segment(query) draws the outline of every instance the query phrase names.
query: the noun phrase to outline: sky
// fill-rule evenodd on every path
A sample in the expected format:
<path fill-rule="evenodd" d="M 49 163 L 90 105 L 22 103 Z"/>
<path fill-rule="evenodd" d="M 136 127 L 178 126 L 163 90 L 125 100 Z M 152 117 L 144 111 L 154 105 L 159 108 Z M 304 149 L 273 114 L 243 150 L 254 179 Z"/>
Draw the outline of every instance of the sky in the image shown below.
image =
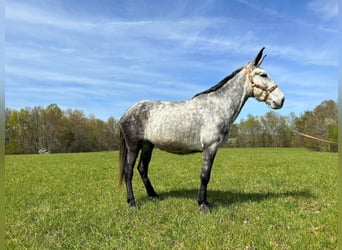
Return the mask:
<path fill-rule="evenodd" d="M 308 110 L 312 110 L 324 100 L 331 99 L 337 101 L 338 93 L 338 0 L 290 0 L 284 1 L 262 0 L 209 0 L 195 1 L 177 0 L 171 1 L 149 0 L 96 0 L 5 0 L 5 104 L 7 108 L 17 109 L 39 106 L 45 107 L 55 102 L 62 110 L 71 109 L 78 109 L 105 121 L 110 117 L 117 119 L 132 105 L 141 100 L 155 100 L 178 101 L 191 99 L 195 94 L 211 87 L 238 68 L 245 65 L 254 58 L 260 49 L 265 46 L 266 57 L 262 66 L 283 92 L 286 98 L 283 108 L 276 112 L 281 115 L 299 115 Z M 250 98 L 240 113 L 238 120 L 244 119 L 249 115 L 263 115 L 269 111 L 266 105 Z"/>

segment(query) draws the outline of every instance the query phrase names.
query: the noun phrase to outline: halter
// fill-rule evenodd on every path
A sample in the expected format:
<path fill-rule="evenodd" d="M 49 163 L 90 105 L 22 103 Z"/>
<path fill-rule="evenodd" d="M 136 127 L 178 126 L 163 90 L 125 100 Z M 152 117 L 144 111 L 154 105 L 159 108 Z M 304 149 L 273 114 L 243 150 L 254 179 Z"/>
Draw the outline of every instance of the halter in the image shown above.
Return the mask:
<path fill-rule="evenodd" d="M 251 84 L 252 97 L 254 97 L 254 88 L 257 88 L 263 90 L 265 92 L 266 92 L 263 100 L 261 101 L 265 102 L 267 99 L 270 93 L 271 93 L 279 86 L 275 85 L 271 87 L 269 88 L 268 88 L 264 86 L 254 83 L 253 78 L 250 71 L 248 67 L 246 65 L 245 69 L 247 76 Z"/>

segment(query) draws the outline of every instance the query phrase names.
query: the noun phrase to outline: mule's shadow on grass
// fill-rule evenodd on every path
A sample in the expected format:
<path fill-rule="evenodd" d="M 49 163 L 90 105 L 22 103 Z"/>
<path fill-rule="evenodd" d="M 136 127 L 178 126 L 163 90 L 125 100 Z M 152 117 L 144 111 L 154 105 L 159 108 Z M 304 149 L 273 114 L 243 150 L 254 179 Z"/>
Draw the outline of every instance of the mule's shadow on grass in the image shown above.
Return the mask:
<path fill-rule="evenodd" d="M 238 192 L 228 191 L 212 190 L 208 190 L 208 199 L 210 203 L 212 208 L 219 207 L 227 207 L 231 205 L 236 203 L 255 202 L 260 202 L 264 200 L 275 199 L 279 199 L 288 197 L 301 198 L 312 198 L 316 197 L 306 190 L 300 191 L 289 191 L 276 193 L 274 192 Z M 196 189 L 180 189 L 164 192 L 158 193 L 160 201 L 171 198 L 183 198 L 197 200 L 198 190 Z"/>

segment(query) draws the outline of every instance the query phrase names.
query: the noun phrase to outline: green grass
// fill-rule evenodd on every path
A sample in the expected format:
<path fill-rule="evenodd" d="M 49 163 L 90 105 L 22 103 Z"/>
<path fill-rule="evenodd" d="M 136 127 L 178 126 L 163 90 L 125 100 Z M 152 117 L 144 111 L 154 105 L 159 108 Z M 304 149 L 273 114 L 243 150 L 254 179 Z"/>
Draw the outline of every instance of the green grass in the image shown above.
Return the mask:
<path fill-rule="evenodd" d="M 338 214 L 337 173 L 337 154 L 309 152 L 303 149 L 220 149 L 215 161 L 209 186 L 208 198 L 212 205 L 212 214 L 202 214 L 199 210 L 197 204 L 201 158 L 200 154 L 178 156 L 155 150 L 150 167 L 150 178 L 161 199 L 147 198 L 139 175 L 135 169 L 133 186 L 139 210 L 132 210 L 127 206 L 125 188 L 118 189 L 118 152 L 70 154 L 28 155 L 6 156 L 6 248 L 11 249 L 337 249 L 337 218 Z"/>

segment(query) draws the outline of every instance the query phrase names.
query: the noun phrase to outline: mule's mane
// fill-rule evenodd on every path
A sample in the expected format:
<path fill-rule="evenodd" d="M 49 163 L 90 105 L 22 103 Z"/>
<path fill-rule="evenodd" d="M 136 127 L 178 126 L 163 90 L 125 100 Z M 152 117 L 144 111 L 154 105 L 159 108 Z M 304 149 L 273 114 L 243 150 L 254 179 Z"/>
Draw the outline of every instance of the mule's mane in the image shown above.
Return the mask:
<path fill-rule="evenodd" d="M 210 88 L 204 91 L 197 94 L 192 98 L 194 98 L 200 95 L 207 94 L 208 94 L 215 91 L 219 90 L 221 88 L 230 80 L 236 75 L 244 68 L 242 67 L 240 67 L 229 75 L 227 76 L 218 83 Z"/>

